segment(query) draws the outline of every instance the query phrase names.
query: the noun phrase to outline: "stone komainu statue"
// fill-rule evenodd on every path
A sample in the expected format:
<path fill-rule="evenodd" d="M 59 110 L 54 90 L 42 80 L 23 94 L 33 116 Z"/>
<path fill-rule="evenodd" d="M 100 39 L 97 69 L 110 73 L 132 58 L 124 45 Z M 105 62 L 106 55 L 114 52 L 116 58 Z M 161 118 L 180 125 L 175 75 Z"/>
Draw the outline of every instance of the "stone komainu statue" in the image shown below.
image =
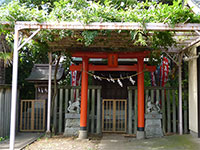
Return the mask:
<path fill-rule="evenodd" d="M 157 99 L 155 104 L 151 102 L 151 98 L 149 97 L 148 96 L 147 105 L 147 113 L 156 112 L 160 113 L 160 108 L 159 99 L 158 101 Z"/>
<path fill-rule="evenodd" d="M 77 98 L 75 102 L 69 101 L 69 107 L 66 109 L 71 113 L 75 113 L 76 111 L 79 115 L 80 111 L 80 98 Z"/>

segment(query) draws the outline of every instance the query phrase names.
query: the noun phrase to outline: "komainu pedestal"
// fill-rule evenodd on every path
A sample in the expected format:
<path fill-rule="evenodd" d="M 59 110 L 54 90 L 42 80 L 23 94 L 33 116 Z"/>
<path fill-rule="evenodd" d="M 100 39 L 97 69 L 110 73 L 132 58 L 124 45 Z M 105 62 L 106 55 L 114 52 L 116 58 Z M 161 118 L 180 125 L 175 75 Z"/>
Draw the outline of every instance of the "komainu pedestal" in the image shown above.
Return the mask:
<path fill-rule="evenodd" d="M 64 134 L 62 135 L 67 136 L 78 136 L 80 127 L 80 114 L 76 113 L 66 113 L 65 116 L 65 127 Z"/>
<path fill-rule="evenodd" d="M 161 124 L 162 114 L 161 114 L 157 112 L 150 112 L 152 113 L 145 114 L 145 130 L 146 138 L 162 137 L 163 135 L 162 127 Z"/>

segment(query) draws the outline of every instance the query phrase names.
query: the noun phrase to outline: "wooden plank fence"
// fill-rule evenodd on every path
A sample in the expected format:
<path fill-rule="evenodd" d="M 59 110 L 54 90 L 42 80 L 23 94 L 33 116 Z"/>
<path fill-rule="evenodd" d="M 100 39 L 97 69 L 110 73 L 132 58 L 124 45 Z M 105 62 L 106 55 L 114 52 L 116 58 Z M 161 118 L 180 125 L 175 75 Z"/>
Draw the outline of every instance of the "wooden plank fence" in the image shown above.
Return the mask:
<path fill-rule="evenodd" d="M 10 132 L 10 121 L 11 105 L 11 86 L 9 85 L 0 85 L 0 137 L 4 137 L 9 136 Z M 18 106 L 19 108 L 18 104 L 19 104 L 17 100 L 16 114 L 16 132 L 18 128 Z M 19 91 L 18 93 L 18 97 L 19 95 Z M 17 99 L 18 101 L 19 99 L 19 97 Z"/>
<path fill-rule="evenodd" d="M 58 89 L 57 95 L 56 98 L 54 105 L 53 121 L 54 127 L 56 133 L 62 133 L 64 132 L 65 122 L 65 113 L 69 113 L 67 109 L 69 105 L 69 101 L 74 101 L 78 96 L 80 99 L 81 91 L 81 87 L 79 86 L 60 86 Z M 87 122 L 88 132 L 93 133 L 97 133 L 97 134 L 101 133 L 101 86 L 88 86 L 88 104 L 87 109 L 88 114 L 87 115 L 89 116 Z"/>
<path fill-rule="evenodd" d="M 178 92 L 177 88 L 165 87 L 146 87 L 145 90 L 145 110 L 146 112 L 147 104 L 146 106 L 149 96 L 151 101 L 155 103 L 156 100 L 159 100 L 161 105 L 161 112 L 163 117 L 162 120 L 162 125 L 164 134 L 169 133 L 177 133 L 178 131 Z M 128 87 L 128 119 L 128 133 L 131 134 L 136 134 L 137 128 L 137 87 Z M 188 133 L 188 103 L 187 96 L 183 96 L 183 114 L 184 133 Z"/>
<path fill-rule="evenodd" d="M 149 97 L 153 103 L 158 99 L 161 101 L 161 111 L 163 116 L 162 121 L 163 132 L 166 134 L 169 133 L 178 133 L 178 92 L 177 88 L 164 87 L 146 87 L 144 92 L 145 96 L 145 102 L 146 104 Z M 54 111 L 53 122 L 55 129 L 56 133 L 63 133 L 65 124 L 65 113 L 68 113 L 68 110 L 67 110 L 70 100 L 74 101 L 74 97 L 80 97 L 81 87 L 79 86 L 74 87 L 70 86 L 62 86 L 64 87 L 59 87 L 57 97 L 54 105 L 55 107 Z M 101 90 L 101 86 L 88 86 L 88 118 L 87 125 L 89 133 L 102 133 L 102 107 Z M 132 87 L 128 87 L 128 92 L 127 105 L 128 110 L 127 123 L 127 134 L 135 134 L 137 130 L 137 87 L 130 86 Z M 184 133 L 188 133 L 188 103 L 187 96 L 183 96 L 183 113 Z M 144 106 L 147 108 L 147 105 Z"/>

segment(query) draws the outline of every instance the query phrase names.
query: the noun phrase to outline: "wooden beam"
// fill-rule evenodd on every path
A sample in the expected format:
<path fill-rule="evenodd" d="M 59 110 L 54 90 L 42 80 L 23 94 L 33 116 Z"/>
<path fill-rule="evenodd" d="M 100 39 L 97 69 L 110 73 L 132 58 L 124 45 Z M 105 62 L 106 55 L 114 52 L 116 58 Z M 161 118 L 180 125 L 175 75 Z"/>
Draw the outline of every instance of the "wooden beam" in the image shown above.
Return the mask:
<path fill-rule="evenodd" d="M 44 29 L 60 29 L 79 30 L 142 30 L 143 28 L 141 24 L 139 23 L 130 23 L 112 22 L 113 23 L 103 22 L 105 23 L 96 22 L 85 25 L 79 22 L 48 22 L 42 23 L 26 21 L 17 21 L 15 24 L 20 30 L 25 29 L 39 29 L 37 28 Z M 162 23 L 146 23 L 146 30 L 157 31 L 191 31 L 200 30 L 200 24 L 193 23 L 183 24 L 177 24 L 173 27 L 170 26 L 170 25 Z"/>
<path fill-rule="evenodd" d="M 110 67 L 106 65 L 95 65 L 89 64 L 89 71 L 137 71 L 137 64 L 133 65 L 118 65 L 118 67 Z M 82 64 L 78 64 L 80 65 L 71 65 L 70 67 L 70 71 L 82 71 Z M 149 66 L 145 65 L 145 71 L 153 72 L 157 69 L 156 68 L 155 66 Z"/>
<path fill-rule="evenodd" d="M 71 54 L 73 58 L 74 57 L 82 57 L 86 56 L 90 58 L 108 58 L 108 55 L 112 53 L 104 52 L 82 52 L 78 51 L 80 52 L 74 52 Z M 147 57 L 150 53 L 150 51 L 145 51 L 141 52 L 118 52 L 117 55 L 118 53 L 118 58 L 132 58 L 143 57 Z"/>

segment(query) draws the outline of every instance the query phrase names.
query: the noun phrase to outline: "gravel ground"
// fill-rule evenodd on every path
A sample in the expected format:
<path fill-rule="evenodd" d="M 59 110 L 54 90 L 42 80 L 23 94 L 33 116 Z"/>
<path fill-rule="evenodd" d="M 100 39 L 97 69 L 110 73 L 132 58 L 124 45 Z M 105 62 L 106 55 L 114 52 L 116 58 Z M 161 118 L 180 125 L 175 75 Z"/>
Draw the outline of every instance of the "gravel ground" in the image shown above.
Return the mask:
<path fill-rule="evenodd" d="M 101 137 L 93 136 L 89 137 L 89 139 L 85 140 L 80 140 L 74 137 L 70 137 L 56 136 L 51 137 L 53 138 L 49 138 L 43 137 L 39 139 L 33 143 L 27 146 L 24 150 L 98 150 L 98 145 L 100 141 Z"/>

